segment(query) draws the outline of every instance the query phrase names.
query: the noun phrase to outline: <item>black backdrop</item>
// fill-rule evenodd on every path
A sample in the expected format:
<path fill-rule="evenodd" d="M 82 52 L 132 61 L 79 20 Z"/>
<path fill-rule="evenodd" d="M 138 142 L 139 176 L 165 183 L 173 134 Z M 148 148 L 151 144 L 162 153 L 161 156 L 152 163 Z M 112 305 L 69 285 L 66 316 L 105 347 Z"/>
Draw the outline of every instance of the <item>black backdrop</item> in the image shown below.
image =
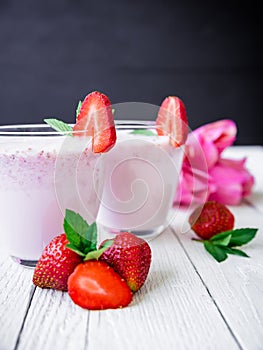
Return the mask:
<path fill-rule="evenodd" d="M 230 118 L 236 121 L 239 130 L 236 144 L 262 144 L 262 109 L 261 105 L 262 58 L 261 13 L 256 7 L 241 1 L 200 2 L 192 1 L 117 0 L 113 1 L 101 0 L 93 1 L 79 0 L 0 0 L 0 124 L 28 123 L 39 123 L 45 117 L 56 117 L 73 123 L 77 101 L 93 90 L 99 90 L 107 94 L 113 103 L 137 101 L 159 105 L 166 95 L 176 94 L 183 99 L 187 107 L 190 126 L 193 129 L 205 123 L 224 118 Z"/>

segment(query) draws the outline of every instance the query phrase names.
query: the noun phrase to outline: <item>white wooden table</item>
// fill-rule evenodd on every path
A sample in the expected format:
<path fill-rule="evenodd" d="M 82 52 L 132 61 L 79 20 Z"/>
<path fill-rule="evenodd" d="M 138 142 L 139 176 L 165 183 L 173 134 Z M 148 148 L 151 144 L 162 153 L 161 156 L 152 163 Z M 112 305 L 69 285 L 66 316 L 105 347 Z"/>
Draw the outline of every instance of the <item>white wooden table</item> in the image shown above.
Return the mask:
<path fill-rule="evenodd" d="M 153 254 L 152 264 L 147 282 L 135 296 L 129 307 L 118 310 L 90 311 L 84 310 L 73 304 L 67 293 L 49 290 L 42 290 L 33 286 L 31 281 L 33 270 L 21 267 L 10 260 L 2 249 L 0 257 L 0 350 L 19 349 L 33 350 L 44 349 L 87 349 L 91 350 L 112 349 L 165 349 L 203 349 L 251 349 L 263 349 L 263 147 L 232 147 L 226 151 L 226 156 L 240 158 L 247 155 L 247 166 L 257 179 L 252 196 L 237 207 L 230 207 L 236 217 L 236 227 L 258 227 L 259 230 L 255 239 L 243 248 L 251 258 L 231 256 L 224 262 L 219 264 L 205 251 L 202 245 L 191 240 L 193 234 L 189 231 L 183 234 L 183 230 L 187 231 L 187 212 L 179 212 L 174 223 L 161 235 L 150 243 Z"/>

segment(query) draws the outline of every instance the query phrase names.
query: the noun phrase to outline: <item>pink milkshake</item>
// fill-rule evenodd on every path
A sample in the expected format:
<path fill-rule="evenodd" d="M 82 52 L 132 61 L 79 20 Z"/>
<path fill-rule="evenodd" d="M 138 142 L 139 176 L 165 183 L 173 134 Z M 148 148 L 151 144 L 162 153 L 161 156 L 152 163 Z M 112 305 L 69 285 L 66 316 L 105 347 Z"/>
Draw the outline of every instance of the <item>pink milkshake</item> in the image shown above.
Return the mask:
<path fill-rule="evenodd" d="M 99 195 L 103 178 L 100 154 L 94 154 L 91 150 L 91 139 L 87 137 L 73 137 L 69 135 L 62 135 L 52 130 L 46 125 L 26 125 L 21 126 L 0 127 L 0 199 L 1 238 L 5 241 L 9 254 L 17 261 L 24 265 L 34 266 L 39 258 L 43 249 L 53 237 L 63 232 L 63 220 L 66 208 L 79 212 L 89 223 L 95 221 L 99 207 Z"/>
<path fill-rule="evenodd" d="M 183 158 L 183 147 L 174 147 L 170 145 L 169 136 L 158 136 L 155 127 L 155 122 L 148 122 L 116 121 L 117 140 L 116 145 L 105 156 L 105 179 L 102 198 L 98 216 L 98 220 L 103 232 L 109 233 L 119 231 L 131 231 L 136 234 L 148 238 L 154 237 L 163 231 L 169 223 L 169 213 L 171 209 L 177 186 Z"/>

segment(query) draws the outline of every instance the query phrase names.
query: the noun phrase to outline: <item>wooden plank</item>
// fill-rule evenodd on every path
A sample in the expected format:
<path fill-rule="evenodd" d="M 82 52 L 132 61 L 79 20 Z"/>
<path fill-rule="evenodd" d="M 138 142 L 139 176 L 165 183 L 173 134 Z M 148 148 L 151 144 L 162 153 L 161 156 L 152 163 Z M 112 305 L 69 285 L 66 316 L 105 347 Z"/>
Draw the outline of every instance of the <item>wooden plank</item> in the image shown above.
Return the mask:
<path fill-rule="evenodd" d="M 236 215 L 236 227 L 254 226 L 261 227 L 255 240 L 243 249 L 252 257 L 248 259 L 231 256 L 227 261 L 219 264 L 205 251 L 201 245 L 191 240 L 192 233 L 181 234 L 189 231 L 188 218 L 189 212 L 180 211 L 174 216 L 173 233 L 169 230 L 156 239 L 150 242 L 153 253 L 153 261 L 149 277 L 144 287 L 135 295 L 133 303 L 129 307 L 122 310 L 110 310 L 98 312 L 88 312 L 73 304 L 67 294 L 56 291 L 36 289 L 33 296 L 31 282 L 33 270 L 23 268 L 6 258 L 5 253 L 0 254 L 0 350 L 14 349 L 17 343 L 17 349 L 70 349 L 74 348 L 85 349 L 102 349 L 106 348 L 123 349 L 164 349 L 169 348 L 184 349 L 237 349 L 241 347 L 248 349 L 261 349 L 263 336 L 263 272 L 262 249 L 263 245 L 262 230 L 262 215 L 248 205 L 231 208 Z M 229 149 L 229 155 L 239 158 L 249 154 L 248 165 L 258 180 L 255 194 L 262 193 L 261 180 L 262 148 L 239 148 Z M 262 209 L 259 205 L 256 203 L 257 211 Z M 251 204 L 255 200 L 252 195 Z M 27 307 L 30 303 L 30 307 L 27 313 Z"/>
<path fill-rule="evenodd" d="M 64 350 L 69 349 L 85 349 L 86 338 L 89 315 L 89 311 L 80 308 L 72 302 L 67 293 L 58 291 L 37 288 L 31 304 L 23 330 L 19 340 L 18 349 L 32 350 L 39 349 L 43 350 L 58 349 Z"/>
<path fill-rule="evenodd" d="M 184 349 L 239 349 L 237 345 L 200 278 L 186 256 L 182 248 L 169 229 L 156 239 L 150 242 L 153 254 L 153 259 L 149 277 L 146 283 L 134 297 L 132 304 L 128 307 L 121 310 L 105 310 L 90 313 L 90 318 L 88 338 L 88 349 L 147 349 Z"/>
<path fill-rule="evenodd" d="M 174 232 L 178 238 L 181 244 L 204 283 L 234 335 L 243 348 L 248 349 L 262 349 L 263 341 L 263 264 L 262 256 L 263 240 L 263 225 L 262 215 L 254 209 L 244 204 L 243 205 L 231 208 L 236 218 L 236 227 L 257 227 L 260 229 L 255 239 L 242 249 L 252 258 L 243 258 L 234 256 L 230 256 L 227 260 L 221 263 L 217 263 L 204 249 L 202 244 L 192 241 L 193 233 L 181 234 L 181 223 L 177 221 L 174 225 Z M 185 219 L 181 221 L 187 222 L 187 217 Z M 210 324 L 214 327 L 214 323 Z"/>
<path fill-rule="evenodd" d="M 14 349 L 20 331 L 23 324 L 27 309 L 34 291 L 31 284 L 32 274 L 32 270 L 28 268 L 25 268 L 12 261 L 2 249 L 0 255 L 0 349 L 3 350 Z"/>

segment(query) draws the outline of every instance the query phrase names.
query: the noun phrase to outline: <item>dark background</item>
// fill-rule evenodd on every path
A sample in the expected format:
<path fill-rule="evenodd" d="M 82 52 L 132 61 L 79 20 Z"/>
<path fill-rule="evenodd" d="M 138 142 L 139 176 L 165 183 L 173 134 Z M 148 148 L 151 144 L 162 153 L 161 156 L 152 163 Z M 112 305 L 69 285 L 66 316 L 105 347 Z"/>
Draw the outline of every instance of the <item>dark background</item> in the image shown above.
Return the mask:
<path fill-rule="evenodd" d="M 231 1 L 212 2 L 153 0 L 114 1 L 56 0 L 0 0 L 0 101 L 1 109 L 0 124 L 29 123 L 40 123 L 44 117 L 56 117 L 68 122 L 74 122 L 74 115 L 77 102 L 92 90 L 98 90 L 107 94 L 113 103 L 137 101 L 159 105 L 166 95 L 176 95 L 182 98 L 187 107 L 190 127 L 193 129 L 205 123 L 224 118 L 230 118 L 237 122 L 238 128 L 237 144 L 262 144 L 262 57 L 261 12 L 253 2 Z"/>

